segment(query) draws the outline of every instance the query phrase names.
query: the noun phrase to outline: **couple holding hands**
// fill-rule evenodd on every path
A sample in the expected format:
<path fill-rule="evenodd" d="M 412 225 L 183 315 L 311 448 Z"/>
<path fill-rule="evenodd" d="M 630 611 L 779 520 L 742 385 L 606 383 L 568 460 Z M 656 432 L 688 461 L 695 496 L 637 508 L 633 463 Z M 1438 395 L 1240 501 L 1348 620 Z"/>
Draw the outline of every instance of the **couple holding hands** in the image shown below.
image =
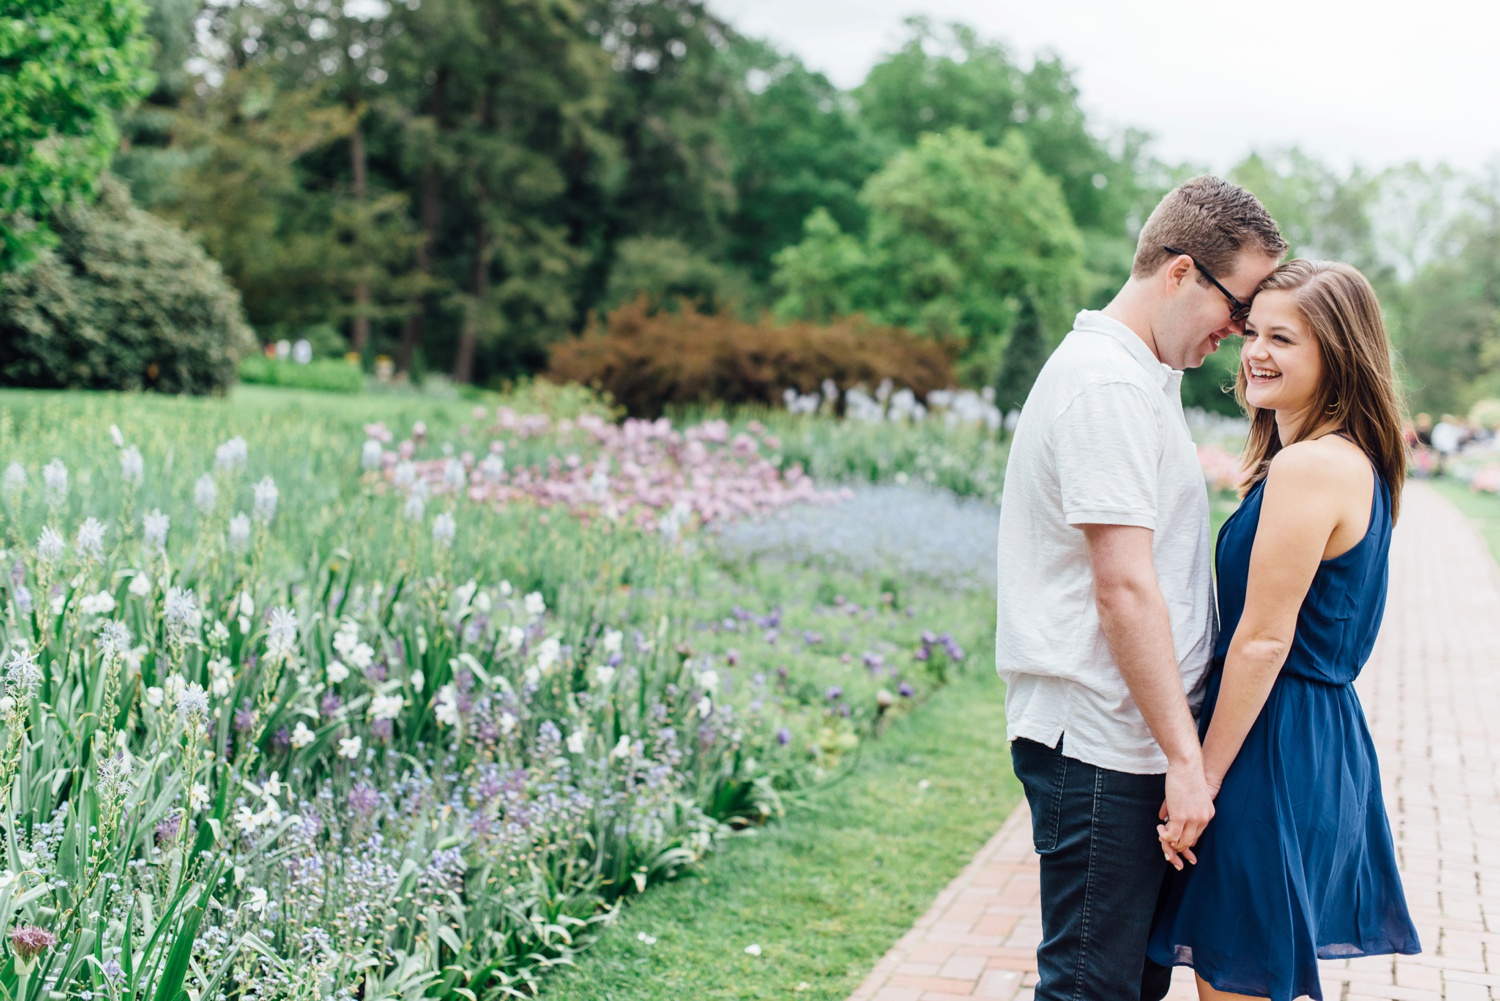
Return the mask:
<path fill-rule="evenodd" d="M 1288 246 L 1254 195 L 1218 178 L 1200 176 L 1169 193 L 1143 227 L 1129 280 L 1102 311 L 1085 311 L 1045 365 L 1022 410 L 1008 462 L 1000 525 L 997 666 L 1007 685 L 1006 708 L 1014 767 L 1028 797 L 1041 872 L 1043 923 L 1036 1001 L 1155 1001 L 1166 994 L 1174 964 L 1194 968 L 1200 997 L 1321 998 L 1317 960 L 1420 951 L 1402 891 L 1372 741 L 1352 683 L 1371 652 L 1384 610 L 1389 544 L 1406 469 L 1401 411 L 1388 340 L 1374 291 L 1361 273 L 1346 264 L 1282 259 Z M 1206 488 L 1180 402 L 1182 370 L 1199 365 L 1228 336 L 1242 337 L 1235 391 L 1250 420 L 1243 501 L 1211 545 Z"/>

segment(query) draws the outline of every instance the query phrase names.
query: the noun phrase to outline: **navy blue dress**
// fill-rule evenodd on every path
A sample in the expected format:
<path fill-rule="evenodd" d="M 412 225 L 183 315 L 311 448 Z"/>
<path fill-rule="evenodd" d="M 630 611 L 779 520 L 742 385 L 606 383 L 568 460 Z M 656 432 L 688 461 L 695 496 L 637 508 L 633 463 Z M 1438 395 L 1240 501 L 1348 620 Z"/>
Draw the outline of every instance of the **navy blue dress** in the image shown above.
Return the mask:
<path fill-rule="evenodd" d="M 1392 521 L 1389 488 L 1379 475 L 1367 535 L 1347 553 L 1321 563 L 1300 610 L 1291 651 L 1215 800 L 1216 814 L 1195 848 L 1198 864 L 1170 874 L 1148 945 L 1148 957 L 1163 965 L 1189 965 L 1216 989 L 1286 1001 L 1305 995 L 1323 999 L 1316 960 L 1421 951 L 1401 886 L 1372 740 L 1352 683 L 1372 651 L 1385 606 Z M 1221 632 L 1200 722 L 1200 734 L 1206 735 L 1221 682 L 1223 660 L 1244 609 L 1251 552 L 1261 512 L 1264 479 L 1253 488 L 1220 532 L 1216 554 Z"/>

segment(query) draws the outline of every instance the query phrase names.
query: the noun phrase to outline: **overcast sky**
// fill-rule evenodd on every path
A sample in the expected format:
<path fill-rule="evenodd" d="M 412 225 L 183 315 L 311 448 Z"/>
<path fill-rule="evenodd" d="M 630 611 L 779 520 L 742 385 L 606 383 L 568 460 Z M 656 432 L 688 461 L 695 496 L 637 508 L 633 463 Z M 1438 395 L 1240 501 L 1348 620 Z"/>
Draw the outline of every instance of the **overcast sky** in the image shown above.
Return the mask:
<path fill-rule="evenodd" d="M 1374 168 L 1415 160 L 1430 165 L 1440 160 L 1469 171 L 1500 154 L 1500 5 L 1494 0 L 1369 0 L 1261 0 L 1255 3 L 1163 2 L 1156 0 L 1032 0 L 1022 3 L 987 0 L 710 0 L 710 7 L 743 33 L 771 40 L 846 89 L 859 83 L 873 64 L 905 38 L 902 20 L 914 14 L 972 25 L 986 38 L 1002 40 L 1024 60 L 1042 50 L 1053 50 L 1073 69 L 1086 111 L 1099 130 L 1139 127 L 1155 136 L 1154 152 L 1163 159 L 1225 170 L 1250 150 L 1297 145 L 1341 168 L 1356 162 Z"/>

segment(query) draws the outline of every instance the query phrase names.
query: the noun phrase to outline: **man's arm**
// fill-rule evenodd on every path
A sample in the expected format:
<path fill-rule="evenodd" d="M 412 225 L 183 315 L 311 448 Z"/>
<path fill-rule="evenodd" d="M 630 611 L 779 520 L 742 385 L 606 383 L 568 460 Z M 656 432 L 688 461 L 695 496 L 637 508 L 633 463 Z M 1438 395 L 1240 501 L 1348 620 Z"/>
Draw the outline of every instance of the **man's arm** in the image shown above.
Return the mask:
<path fill-rule="evenodd" d="M 1181 680 L 1168 611 L 1155 574 L 1152 550 L 1153 531 L 1143 527 L 1090 524 L 1083 526 L 1094 579 L 1096 605 L 1106 640 L 1134 701 L 1168 760 L 1163 818 L 1168 822 L 1160 840 L 1195 861 L 1190 850 L 1214 814 L 1212 795 L 1204 777 L 1202 750 Z M 1181 869 L 1181 862 L 1169 855 L 1169 861 Z"/>

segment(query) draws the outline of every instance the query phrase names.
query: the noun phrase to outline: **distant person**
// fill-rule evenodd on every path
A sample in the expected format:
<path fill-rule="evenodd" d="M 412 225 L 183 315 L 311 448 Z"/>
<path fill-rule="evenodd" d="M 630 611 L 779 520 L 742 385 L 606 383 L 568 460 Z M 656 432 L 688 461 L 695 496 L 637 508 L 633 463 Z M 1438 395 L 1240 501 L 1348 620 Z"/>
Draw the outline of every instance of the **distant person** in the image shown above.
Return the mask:
<path fill-rule="evenodd" d="M 1436 475 L 1446 474 L 1449 460 L 1457 454 L 1463 442 L 1464 430 L 1456 417 L 1446 414 L 1432 427 L 1431 437 L 1432 448 L 1437 455 Z"/>
<path fill-rule="evenodd" d="M 997 669 L 1007 684 L 1006 709 L 1014 768 L 1031 807 L 1035 849 L 1040 853 L 1043 938 L 1038 950 L 1037 1001 L 1162 999 L 1170 984 L 1170 968 L 1147 962 L 1144 949 L 1166 871 L 1156 825 L 1166 819 L 1171 844 L 1190 849 L 1214 813 L 1194 718 L 1213 648 L 1215 627 L 1206 487 L 1179 398 L 1182 370 L 1198 366 L 1227 336 L 1239 334 L 1255 290 L 1288 248 L 1275 223 L 1251 193 L 1217 178 L 1199 176 L 1166 195 L 1142 228 L 1129 279 L 1104 310 L 1079 312 L 1073 329 L 1045 364 L 1022 409 L 1008 459 L 999 531 Z"/>
<path fill-rule="evenodd" d="M 1162 853 L 1177 866 L 1151 936 L 1148 954 L 1154 962 L 1194 967 L 1200 998 L 1322 998 L 1317 960 L 1421 951 L 1403 894 L 1372 741 L 1353 683 L 1373 649 L 1386 601 L 1389 545 L 1406 469 L 1399 400 L 1393 379 L 1390 348 L 1374 289 L 1356 269 L 1344 264 L 1295 260 L 1284 264 L 1261 285 L 1245 328 L 1236 392 L 1252 421 L 1244 456 L 1249 475 L 1242 503 L 1221 531 L 1217 549 L 1218 601 L 1222 624 L 1201 719 L 1203 766 L 1218 811 L 1191 852 L 1163 824 Z"/>

